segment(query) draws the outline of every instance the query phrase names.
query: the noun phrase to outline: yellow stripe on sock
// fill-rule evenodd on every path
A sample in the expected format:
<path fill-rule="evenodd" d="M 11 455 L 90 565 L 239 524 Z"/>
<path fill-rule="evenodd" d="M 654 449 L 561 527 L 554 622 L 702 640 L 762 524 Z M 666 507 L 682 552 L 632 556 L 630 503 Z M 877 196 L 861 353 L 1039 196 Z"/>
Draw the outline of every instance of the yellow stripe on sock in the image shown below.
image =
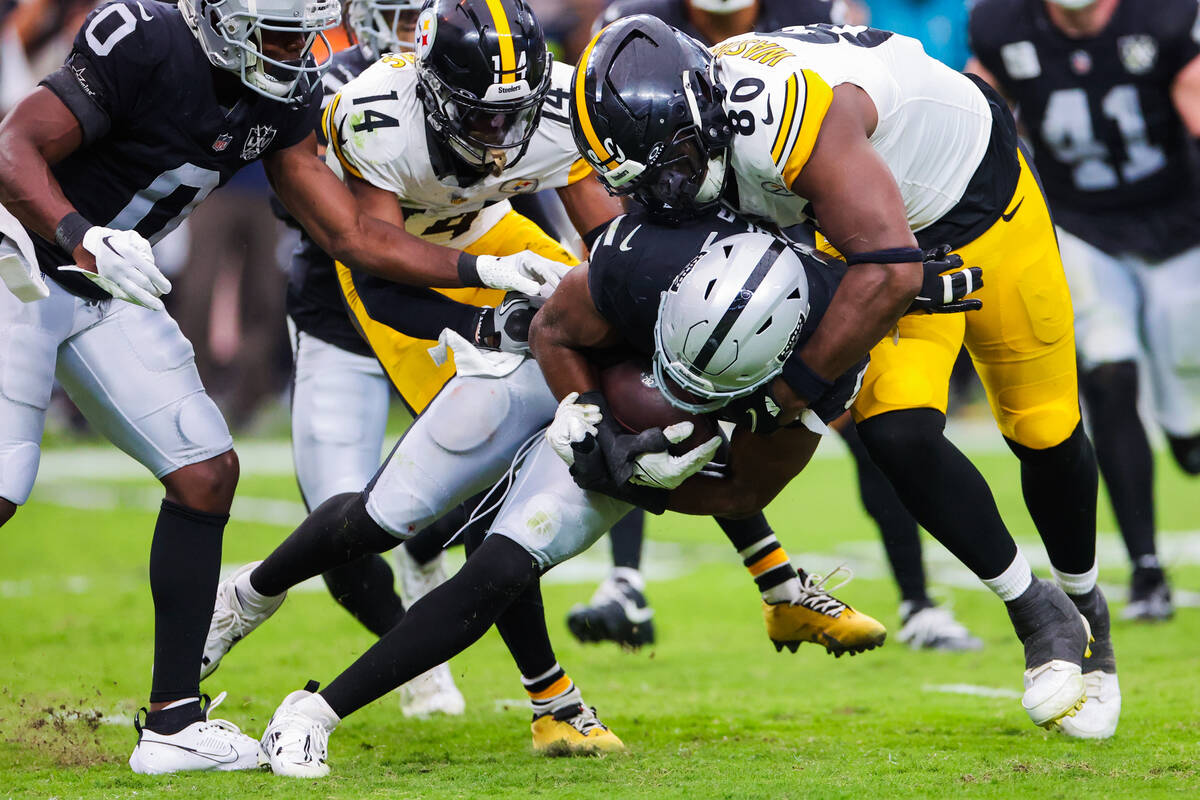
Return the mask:
<path fill-rule="evenodd" d="M 539 692 L 533 692 L 526 690 L 533 701 L 544 701 L 550 699 L 566 692 L 571 688 L 572 682 L 569 676 L 565 675 L 556 681 L 549 687 Z"/>
<path fill-rule="evenodd" d="M 753 577 L 757 577 L 771 569 L 790 562 L 786 552 L 782 547 L 771 552 L 762 558 L 747 567 L 750 573 Z"/>

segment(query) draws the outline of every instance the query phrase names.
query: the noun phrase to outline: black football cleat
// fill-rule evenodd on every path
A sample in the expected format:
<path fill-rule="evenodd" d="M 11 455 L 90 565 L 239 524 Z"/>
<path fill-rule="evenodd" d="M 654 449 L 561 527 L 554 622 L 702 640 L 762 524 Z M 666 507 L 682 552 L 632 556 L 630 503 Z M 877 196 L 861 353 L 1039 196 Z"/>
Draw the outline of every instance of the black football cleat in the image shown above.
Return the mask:
<path fill-rule="evenodd" d="M 612 641 L 627 649 L 636 649 L 655 642 L 653 611 L 648 605 L 643 591 L 644 581 L 638 571 L 619 566 L 597 589 L 588 605 L 577 604 L 567 615 L 567 625 L 572 634 L 582 643 Z"/>

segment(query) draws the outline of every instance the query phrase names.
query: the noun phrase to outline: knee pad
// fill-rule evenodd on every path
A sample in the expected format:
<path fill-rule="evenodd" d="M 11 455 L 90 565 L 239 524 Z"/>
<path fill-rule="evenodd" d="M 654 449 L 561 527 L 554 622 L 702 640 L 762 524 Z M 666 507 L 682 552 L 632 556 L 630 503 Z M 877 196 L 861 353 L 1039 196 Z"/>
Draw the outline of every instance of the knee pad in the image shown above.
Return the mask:
<path fill-rule="evenodd" d="M 1091 444 L 1080 422 L 1070 434 L 1059 442 L 1043 447 L 1033 447 L 1015 441 L 1006 437 L 1006 443 L 1010 449 L 1023 463 L 1042 468 L 1058 468 L 1065 472 L 1073 469 L 1081 462 L 1094 461 Z"/>
<path fill-rule="evenodd" d="M 1043 450 L 1054 447 L 1067 440 L 1080 423 L 1080 417 L 1077 409 L 1069 410 L 1054 406 L 1043 407 L 1005 414 L 1000 421 L 1001 433 L 1009 440 L 1032 450 Z"/>
<path fill-rule="evenodd" d="M 928 442 L 943 437 L 945 425 L 945 416 L 935 409 L 922 408 L 889 412 L 858 423 L 858 433 L 873 461 L 886 472 L 890 468 L 912 468 L 914 458 L 927 451 Z"/>
<path fill-rule="evenodd" d="M 1190 475 L 1200 475 L 1200 434 L 1189 437 L 1177 437 L 1168 435 L 1168 440 L 1173 455 L 1180 468 Z"/>

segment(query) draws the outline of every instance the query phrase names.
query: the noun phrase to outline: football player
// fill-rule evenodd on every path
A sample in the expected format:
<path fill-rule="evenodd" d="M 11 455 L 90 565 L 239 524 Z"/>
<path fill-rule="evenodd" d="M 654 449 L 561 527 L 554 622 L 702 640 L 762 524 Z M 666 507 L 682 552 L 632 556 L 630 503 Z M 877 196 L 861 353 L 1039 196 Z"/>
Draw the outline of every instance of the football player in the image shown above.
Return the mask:
<path fill-rule="evenodd" d="M 1200 33 L 1195 0 L 1171 0 L 1147 5 L 1118 0 L 988 0 L 972 9 L 970 36 L 976 59 L 968 67 L 1001 90 L 1015 105 L 1034 146 L 1035 160 L 1053 210 L 1075 310 L 1075 335 L 1096 453 L 1134 570 L 1125 617 L 1136 619 L 1166 619 L 1173 613 L 1169 589 L 1156 551 L 1152 453 L 1138 411 L 1138 358 L 1146 358 L 1157 417 L 1179 466 L 1192 476 L 1200 472 L 1200 329 L 1194 321 L 1200 294 L 1200 179 L 1195 160 L 1194 136 L 1200 135 Z"/>
<path fill-rule="evenodd" d="M 936 606 L 927 593 L 918 526 L 867 452 L 849 418 L 835 424 L 854 456 L 862 504 L 879 528 L 889 562 L 901 592 L 899 640 L 915 648 L 971 650 L 982 646 L 945 606 Z M 769 0 L 616 0 L 596 21 L 593 33 L 617 19 L 641 13 L 649 13 L 711 47 L 724 39 L 753 31 L 766 32 L 793 25 L 846 22 L 846 4 L 840 0 L 795 0 L 786 3 Z M 610 534 L 614 571 L 597 589 L 588 606 L 576 605 L 567 617 L 568 628 L 582 641 L 611 640 L 634 647 L 653 640 L 653 622 L 643 593 L 644 581 L 639 571 L 643 537 L 644 512 L 638 510 L 616 524 Z M 729 535 L 742 539 L 771 531 L 765 517 L 742 521 Z M 788 232 L 797 240 L 812 241 L 809 231 Z"/>
<path fill-rule="evenodd" d="M 286 303 L 294 360 L 291 407 L 293 458 L 302 498 L 310 511 L 334 495 L 364 487 L 379 466 L 389 406 L 389 381 L 376 357 L 348 318 L 333 260 L 300 228 L 300 242 L 292 255 Z M 461 524 L 457 524 L 447 520 L 448 531 L 432 529 L 395 550 L 401 589 L 397 595 L 392 570 L 380 556 L 370 556 L 322 575 L 333 597 L 375 635 L 384 634 L 415 599 L 444 579 L 442 546 Z M 344 23 L 352 37 L 353 45 L 333 56 L 322 78 L 323 106 L 327 105 L 341 88 L 385 54 L 412 50 L 416 18 L 422 3 L 403 0 L 353 0 L 347 5 Z M 406 716 L 425 716 L 432 713 L 458 714 L 465 704 L 445 664 L 401 687 L 401 708 Z M 408 291 L 419 299 L 441 297 L 421 288 Z M 445 305 L 452 314 L 457 304 L 445 299 Z M 317 133 L 322 148 L 326 143 L 319 127 Z M 433 304 L 434 313 L 446 311 Z M 288 224 L 296 222 L 284 212 Z M 421 546 L 432 537 L 431 547 Z"/>
<path fill-rule="evenodd" d="M 506 258 L 479 258 L 428 243 L 360 212 L 354 197 L 316 156 L 317 66 L 310 52 L 314 41 L 340 20 L 340 9 L 334 0 L 182 1 L 177 5 L 118 0 L 95 10 L 79 31 L 67 63 L 16 106 L 0 127 L 0 276 L 10 291 L 0 292 L 0 524 L 6 523 L 30 494 L 38 463 L 45 414 L 55 374 L 94 426 L 155 474 L 166 489 L 151 548 L 151 587 L 155 602 L 155 656 L 150 702 L 130 764 L 139 773 L 255 767 L 256 743 L 224 720 L 208 720 L 212 705 L 200 702 L 198 669 L 218 578 L 221 541 L 239 469 L 227 426 L 199 381 L 190 346 L 158 298 L 171 287 L 155 265 L 149 248 L 242 166 L 261 157 L 280 196 L 325 249 L 344 260 L 401 280 L 439 286 L 487 285 L 536 293 L 546 281 L 556 281 L 561 268 L 529 252 Z"/>
<path fill-rule="evenodd" d="M 923 525 L 1005 602 L 1026 656 L 1024 706 L 1034 724 L 1053 726 L 1089 697 L 1087 729 L 1115 730 L 1119 701 L 1106 604 L 1096 584 L 1095 539 L 1096 466 L 1079 416 L 1069 295 L 1044 197 L 1018 145 L 1014 119 L 994 90 L 929 58 L 916 40 L 871 28 L 816 25 L 730 39 L 708 52 L 694 40 L 649 16 L 636 16 L 606 26 L 580 56 L 571 103 L 573 126 L 581 150 L 614 192 L 632 195 L 658 213 L 675 219 L 690 216 L 726 197 L 740 210 L 787 226 L 810 220 L 851 265 L 821 325 L 779 377 L 737 402 L 759 431 L 793 419 L 832 387 L 832 379 L 871 348 L 872 361 L 853 409 L 862 439 L 906 506 Z M 996 421 L 1021 463 L 1025 501 L 1048 550 L 1058 586 L 1035 578 L 1002 521 L 980 472 L 943 435 L 949 372 L 964 340 L 984 383 Z M 982 310 L 973 314 L 899 318 L 920 285 L 922 249 L 946 245 L 986 271 Z M 1085 664 L 1089 626 L 1097 642 Z M 895 326 L 896 338 L 875 346 Z"/>
<path fill-rule="evenodd" d="M 507 354 L 485 356 L 460 338 L 455 354 L 460 370 L 409 429 L 367 490 L 327 502 L 237 585 L 263 611 L 242 616 L 246 634 L 278 607 L 286 590 L 322 570 L 368 553 L 387 550 L 454 504 L 508 474 L 511 485 L 487 537 L 458 573 L 415 603 L 395 627 L 319 694 L 315 685 L 287 696 L 264 733 L 263 748 L 276 774 L 315 778 L 327 774 L 326 739 L 342 718 L 474 642 L 537 582 L 542 572 L 584 550 L 631 508 L 630 498 L 659 513 L 669 506 L 666 491 L 634 486 L 625 501 L 577 487 L 554 447 L 570 449 L 571 420 L 555 422 L 544 436 L 543 427 L 555 417 L 557 404 L 535 360 Z M 752 268 L 769 246 L 776 282 L 808 297 L 808 303 L 787 303 L 792 319 L 773 328 L 781 352 L 799 334 L 802 317 L 820 317 L 839 275 L 812 256 L 766 234 L 755 234 L 757 241 L 738 251 L 739 269 Z M 654 271 L 630 254 L 622 258 L 664 283 L 684 269 L 683 254 L 696 253 L 709 240 L 753 229 L 732 213 L 723 219 L 715 216 L 675 229 L 646 224 L 642 232 L 658 265 Z M 720 443 L 718 436 L 678 457 L 667 456 L 665 435 L 656 429 L 640 437 L 621 436 L 627 458 L 647 475 L 676 484 L 707 462 Z M 753 573 L 782 572 L 788 558 L 773 536 L 746 543 L 742 554 Z M 817 442 L 810 430 L 791 428 L 772 437 L 776 443 L 797 439 L 798 446 L 778 448 L 775 456 L 796 472 Z M 736 515 L 748 506 L 740 484 L 720 493 L 724 506 L 703 499 L 671 508 L 694 513 Z M 592 254 L 592 264 L 632 252 L 630 242 L 638 227 L 636 219 L 618 239 L 612 223 Z M 568 710 L 586 746 L 604 750 L 617 745 L 588 711 Z M 821 413 L 830 418 L 843 412 L 856 388 L 861 364 L 845 376 Z M 818 578 L 810 578 L 805 589 L 837 614 L 852 632 L 857 612 L 828 595 Z M 801 618 L 764 602 L 765 615 L 797 628 Z M 652 340 L 652 331 L 624 329 L 635 348 Z M 823 624 L 805 633 L 811 637 L 841 635 L 841 628 Z M 586 285 L 588 270 L 581 266 L 570 274 Z M 553 295 L 543 313 L 555 313 Z M 718 272 L 728 264 L 718 252 Z M 805 262 L 819 266 L 806 273 Z M 789 580 L 800 583 L 793 569 Z"/>

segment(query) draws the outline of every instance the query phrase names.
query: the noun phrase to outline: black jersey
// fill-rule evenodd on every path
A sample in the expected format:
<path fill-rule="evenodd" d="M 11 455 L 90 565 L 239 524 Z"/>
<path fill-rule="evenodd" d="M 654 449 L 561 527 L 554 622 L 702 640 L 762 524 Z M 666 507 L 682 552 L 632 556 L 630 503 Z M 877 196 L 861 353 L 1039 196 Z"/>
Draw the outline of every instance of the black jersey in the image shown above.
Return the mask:
<path fill-rule="evenodd" d="M 972 11 L 969 31 L 973 51 L 1013 100 L 1034 147 L 1035 161 L 1057 224 L 1109 253 L 1131 252 L 1160 259 L 1200 242 L 1200 179 L 1189 135 L 1172 102 L 1170 91 L 1174 78 L 1199 52 L 1196 0 L 1122 0 L 1106 28 L 1094 38 L 1072 39 L 1051 23 L 1042 0 L 982 0 Z"/>
<path fill-rule="evenodd" d="M 753 32 L 772 32 L 788 26 L 821 23 L 843 23 L 841 4 L 832 0 L 761 0 L 759 14 L 755 21 Z M 701 41 L 705 41 L 703 35 L 693 26 L 688 18 L 686 0 L 614 0 L 596 21 L 594 31 L 620 18 L 637 14 L 649 14 L 657 17 L 668 24 Z"/>
<path fill-rule="evenodd" d="M 292 255 L 286 299 L 286 311 L 299 330 L 348 351 L 365 356 L 371 356 L 371 350 L 351 322 L 343 300 L 333 260 L 323 252 L 304 230 L 300 228 L 300 239 Z M 329 69 L 322 77 L 323 108 L 341 88 L 374 63 L 365 57 L 357 45 L 333 55 Z M 316 134 L 325 143 L 319 125 Z M 284 217 L 289 224 L 298 227 L 290 217 Z"/>
<path fill-rule="evenodd" d="M 314 93 L 295 104 L 274 101 L 249 91 L 234 74 L 213 68 L 175 5 L 148 0 L 117 0 L 92 11 L 77 36 L 65 66 L 42 81 L 76 117 L 84 134 L 81 148 L 51 168 L 67 199 L 94 225 L 135 231 L 154 243 L 167 234 L 205 198 L 242 167 L 268 153 L 294 145 L 310 135 L 320 115 Z M 73 259 L 56 245 L 30 232 L 41 269 L 72 292 L 95 300 L 109 295 L 78 273 L 58 273 L 57 266 L 71 264 Z"/>
<path fill-rule="evenodd" d="M 750 222 L 722 206 L 715 212 L 677 226 L 664 226 L 639 208 L 614 220 L 593 245 L 588 271 L 589 292 L 596 309 L 609 323 L 622 332 L 631 349 L 650 358 L 655 350 L 654 335 L 661 295 L 697 253 L 714 240 L 758 229 Z M 820 322 L 845 272 L 845 264 L 798 246 L 793 247 L 805 266 L 809 287 L 810 313 L 796 342 L 795 351 L 799 351 Z M 834 387 L 811 408 L 826 423 L 842 415 L 857 392 L 862 371 L 868 363 L 865 359 L 834 382 Z"/>

